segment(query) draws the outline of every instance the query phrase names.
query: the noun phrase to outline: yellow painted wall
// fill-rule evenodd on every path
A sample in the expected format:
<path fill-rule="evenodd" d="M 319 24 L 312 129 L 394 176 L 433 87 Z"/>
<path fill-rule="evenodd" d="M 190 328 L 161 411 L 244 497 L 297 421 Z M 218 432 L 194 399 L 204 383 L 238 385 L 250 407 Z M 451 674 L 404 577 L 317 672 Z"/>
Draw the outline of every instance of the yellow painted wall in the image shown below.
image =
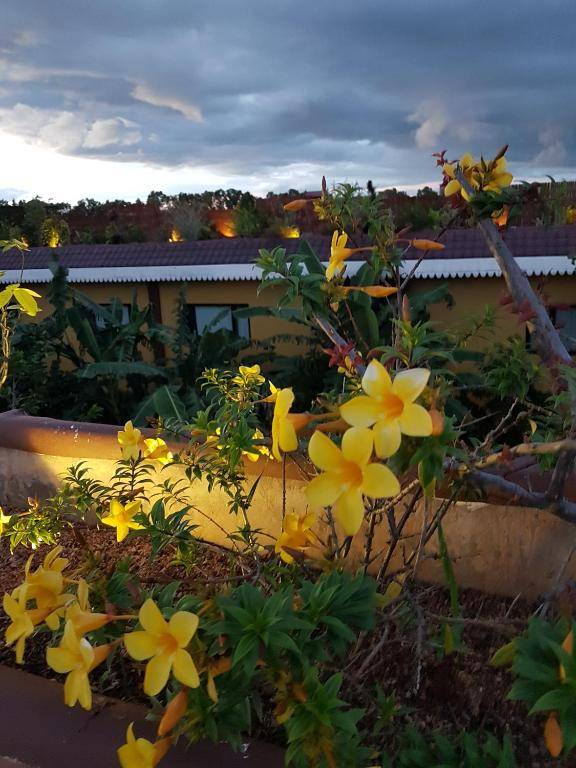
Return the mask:
<path fill-rule="evenodd" d="M 274 307 L 280 295 L 279 291 L 272 288 L 257 295 L 258 282 L 252 281 L 237 281 L 231 282 L 201 281 L 188 283 L 185 287 L 187 304 L 198 304 L 265 306 Z M 130 303 L 135 291 L 139 306 L 143 307 L 149 303 L 147 283 L 84 283 L 70 285 L 94 301 L 101 304 L 109 303 L 111 298 L 116 297 L 124 303 Z M 302 326 L 269 317 L 250 318 L 250 335 L 252 340 L 262 341 L 281 334 L 301 335 L 306 332 Z M 160 295 L 162 320 L 165 325 L 174 325 L 177 302 L 184 283 L 178 282 L 158 283 Z M 284 354 L 294 353 L 303 348 L 292 343 L 282 342 L 276 345 L 277 353 Z M 43 311 L 37 318 L 39 320 L 52 310 L 49 302 L 44 298 L 38 301 Z M 45 286 L 30 286 L 41 294 L 45 294 Z M 143 350 L 143 354 L 146 359 L 153 357 L 151 350 Z"/>
<path fill-rule="evenodd" d="M 524 334 L 524 329 L 508 308 L 500 306 L 500 299 L 505 293 L 505 284 L 501 278 L 465 278 L 442 280 L 414 280 L 409 289 L 412 294 L 431 290 L 447 282 L 456 304 L 450 309 L 443 304 L 432 305 L 430 309 L 431 319 L 443 327 L 468 327 L 473 319 L 481 316 L 488 304 L 495 309 L 496 319 L 494 334 L 488 334 L 488 342 L 517 333 Z M 208 304 L 262 306 L 274 306 L 280 293 L 269 288 L 258 296 L 257 291 L 258 283 L 254 281 L 234 281 L 226 282 L 207 281 L 188 283 L 185 290 L 187 302 L 191 304 Z M 134 290 L 141 307 L 148 303 L 148 289 L 145 283 L 116 283 L 112 284 L 83 284 L 74 286 L 98 303 L 105 303 L 116 296 L 126 303 L 130 303 Z M 576 304 L 576 275 L 545 278 L 533 278 L 532 283 L 535 287 L 542 283 L 544 294 L 550 304 Z M 250 320 L 251 339 L 260 341 L 282 333 L 302 334 L 303 327 L 268 317 L 257 317 Z M 159 283 L 162 319 L 166 325 L 173 325 L 178 296 L 183 284 L 176 282 Z M 298 350 L 294 345 L 282 344 L 276 347 L 282 354 Z M 40 303 L 44 310 L 50 309 L 45 300 Z"/>
<path fill-rule="evenodd" d="M 525 334 L 524 325 L 519 325 L 517 316 L 510 311 L 509 307 L 501 306 L 499 301 L 506 293 L 506 286 L 503 278 L 464 278 L 437 280 L 428 279 L 413 281 L 411 291 L 415 293 L 427 292 L 447 283 L 455 303 L 451 309 L 444 304 L 431 305 L 430 310 L 431 319 L 443 328 L 468 327 L 473 319 L 481 317 L 487 305 L 495 309 L 495 321 L 494 334 L 490 336 L 490 340 L 502 340 L 513 334 Z M 531 278 L 532 285 L 536 289 L 542 284 L 543 293 L 549 305 L 565 304 L 576 305 L 576 276 L 556 276 L 547 278 Z"/>

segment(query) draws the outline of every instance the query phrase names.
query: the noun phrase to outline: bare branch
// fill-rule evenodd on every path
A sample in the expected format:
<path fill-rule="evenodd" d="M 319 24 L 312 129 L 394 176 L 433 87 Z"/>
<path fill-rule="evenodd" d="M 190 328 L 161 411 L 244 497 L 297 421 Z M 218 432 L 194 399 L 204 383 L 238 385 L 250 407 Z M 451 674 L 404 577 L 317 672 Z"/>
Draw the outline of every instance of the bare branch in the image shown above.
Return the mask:
<path fill-rule="evenodd" d="M 500 476 L 477 470 L 471 470 L 466 477 L 485 497 L 496 498 L 508 505 L 519 506 L 544 510 L 568 522 L 576 524 L 576 503 L 565 499 L 551 499 L 549 494 L 529 491 L 523 487 Z"/>

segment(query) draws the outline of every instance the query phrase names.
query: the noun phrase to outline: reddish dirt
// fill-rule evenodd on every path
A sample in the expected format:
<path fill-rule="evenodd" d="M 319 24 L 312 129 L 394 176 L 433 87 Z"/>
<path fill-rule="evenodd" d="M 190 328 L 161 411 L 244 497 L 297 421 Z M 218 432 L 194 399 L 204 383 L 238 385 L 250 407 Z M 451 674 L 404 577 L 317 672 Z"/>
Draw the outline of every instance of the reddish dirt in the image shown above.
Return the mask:
<path fill-rule="evenodd" d="M 461 614 L 477 623 L 466 627 L 463 634 L 464 650 L 441 659 L 429 640 L 441 626 L 433 616 L 450 616 L 447 590 L 423 585 L 412 592 L 411 601 L 424 619 L 419 629 L 413 609 L 405 620 L 391 623 L 384 643 L 381 631 L 370 634 L 349 658 L 347 664 L 357 653 L 357 660 L 347 672 L 342 692 L 344 699 L 356 706 L 372 707 L 376 683 L 387 694 L 393 694 L 400 711 L 397 722 L 409 722 L 427 729 L 441 728 L 453 732 L 463 729 L 490 731 L 501 737 L 507 732 L 511 734 L 521 768 L 543 768 L 557 764 L 549 758 L 543 744 L 541 719 L 528 717 L 523 705 L 508 701 L 506 695 L 511 685 L 511 675 L 505 670 L 492 668 L 486 664 L 492 653 L 509 639 L 514 630 L 520 631 L 535 607 L 523 601 L 491 596 L 469 590 L 461 592 L 460 598 Z M 194 585 L 213 591 L 236 567 L 229 553 L 200 545 L 187 575 L 181 566 L 174 566 L 169 552 L 152 559 L 148 539 L 131 537 L 121 544 L 115 543 L 114 532 L 80 528 L 81 535 L 106 568 L 111 568 L 120 558 L 131 557 L 131 571 L 144 581 L 190 579 Z M 96 682 L 97 692 L 123 699 L 135 699 L 140 688 L 138 674 L 131 665 L 120 659 L 110 672 Z M 0 540 L 0 556 L 4 565 L 0 572 L 0 589 L 7 592 L 20 582 L 29 551 L 19 547 L 11 556 L 6 543 Z M 58 677 L 45 665 L 45 648 L 50 635 L 39 634 L 27 644 L 25 669 L 48 678 Z M 70 572 L 82 564 L 85 554 L 76 534 L 66 530 L 60 542 L 71 562 Z M 356 679 L 355 672 L 377 645 L 381 644 L 361 679 Z M 0 664 L 14 665 L 13 652 L 0 643 Z M 43 547 L 35 554 L 38 563 L 49 548 Z M 259 738 L 277 739 L 277 733 L 260 733 Z M 0 618 L 0 632 L 7 624 L 3 614 Z M 563 765 L 576 767 L 576 761 Z"/>

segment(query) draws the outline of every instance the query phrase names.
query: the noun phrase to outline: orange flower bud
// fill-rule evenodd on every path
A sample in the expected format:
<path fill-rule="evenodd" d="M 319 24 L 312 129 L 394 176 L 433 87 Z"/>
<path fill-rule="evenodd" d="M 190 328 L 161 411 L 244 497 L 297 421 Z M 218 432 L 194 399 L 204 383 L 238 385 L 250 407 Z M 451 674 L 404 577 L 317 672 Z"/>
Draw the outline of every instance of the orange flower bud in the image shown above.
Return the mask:
<path fill-rule="evenodd" d="M 188 699 L 188 688 L 182 688 L 171 700 L 168 704 L 158 726 L 158 736 L 162 737 L 168 733 L 180 722 L 186 711 Z"/>
<path fill-rule="evenodd" d="M 445 422 L 444 415 L 436 409 L 434 408 L 429 411 L 432 422 L 432 429 L 431 436 L 438 436 L 442 434 L 444 430 L 444 426 Z"/>
<path fill-rule="evenodd" d="M 347 294 L 353 291 L 357 291 L 362 292 L 374 298 L 384 298 L 397 292 L 397 288 L 389 286 L 345 286 L 340 289 Z"/>
<path fill-rule="evenodd" d="M 172 744 L 172 740 L 168 737 L 155 742 L 154 747 L 154 754 L 153 765 L 156 766 L 163 758 L 169 750 Z"/>
<path fill-rule="evenodd" d="M 411 319 L 410 304 L 408 296 L 405 294 L 402 299 L 402 320 L 406 323 L 410 323 Z"/>
<path fill-rule="evenodd" d="M 444 245 L 438 242 L 426 239 L 414 239 L 410 241 L 411 246 L 417 250 L 421 250 L 426 251 L 431 250 L 440 251 L 445 249 Z"/>
<path fill-rule="evenodd" d="M 283 205 L 283 210 L 290 212 L 297 212 L 303 209 L 308 204 L 311 202 L 311 199 L 295 199 Z"/>
<path fill-rule="evenodd" d="M 563 748 L 563 738 L 562 731 L 558 722 L 555 712 L 552 712 L 549 716 L 545 724 L 544 731 L 544 737 L 547 749 L 552 757 L 555 758 L 559 756 Z"/>
<path fill-rule="evenodd" d="M 297 433 L 310 424 L 317 416 L 317 415 L 306 413 L 289 413 L 286 418 L 290 421 Z"/>

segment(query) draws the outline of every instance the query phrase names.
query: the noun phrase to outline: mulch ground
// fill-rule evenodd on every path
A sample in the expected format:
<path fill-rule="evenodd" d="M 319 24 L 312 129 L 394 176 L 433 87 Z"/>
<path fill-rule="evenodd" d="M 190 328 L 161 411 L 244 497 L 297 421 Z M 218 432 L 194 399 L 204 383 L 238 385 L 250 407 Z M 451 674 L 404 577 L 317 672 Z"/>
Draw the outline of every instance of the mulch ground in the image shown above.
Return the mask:
<path fill-rule="evenodd" d="M 511 676 L 505 669 L 492 669 L 487 662 L 493 652 L 508 640 L 515 627 L 520 628 L 536 607 L 526 602 L 488 595 L 470 590 L 460 593 L 461 614 L 471 621 L 463 631 L 464 650 L 442 658 L 428 640 L 441 626 L 434 616 L 450 616 L 448 594 L 444 588 L 422 585 L 412 591 L 411 600 L 422 619 L 419 624 L 411 611 L 407 629 L 402 619 L 390 624 L 384 636 L 377 632 L 365 637 L 347 661 L 346 678 L 342 693 L 344 699 L 356 706 L 370 706 L 377 683 L 385 694 L 392 694 L 399 710 L 398 719 L 426 729 L 440 728 L 453 733 L 462 729 L 490 731 L 500 737 L 507 732 L 511 734 L 521 768 L 542 768 L 559 764 L 547 756 L 542 737 L 543 720 L 528 717 L 523 705 L 506 700 L 506 695 L 511 685 Z M 235 568 L 229 553 L 200 545 L 187 572 L 172 563 L 172 555 L 166 551 L 153 559 L 147 539 L 129 538 L 120 544 L 116 543 L 113 531 L 81 529 L 81 533 L 104 567 L 111 570 L 118 559 L 130 557 L 132 573 L 147 583 L 185 579 L 217 587 Z M 101 694 L 134 700 L 139 689 L 139 674 L 130 663 L 118 656 L 118 662 L 95 683 Z M 5 540 L 0 540 L 0 592 L 10 591 L 20 582 L 29 551 L 19 547 L 12 555 Z M 25 670 L 49 678 L 58 677 L 45 664 L 45 649 L 51 635 L 40 633 L 27 643 Z M 84 562 L 85 554 L 74 532 L 66 530 L 60 540 L 72 571 Z M 0 664 L 14 665 L 13 651 L 0 642 Z M 35 560 L 39 563 L 48 548 L 38 549 Z M 0 618 L 0 633 L 4 631 L 8 619 L 2 614 Z M 358 669 L 368 660 L 361 678 L 357 676 Z M 260 733 L 259 738 L 276 738 L 275 734 Z M 561 765 L 576 766 L 576 761 Z"/>

